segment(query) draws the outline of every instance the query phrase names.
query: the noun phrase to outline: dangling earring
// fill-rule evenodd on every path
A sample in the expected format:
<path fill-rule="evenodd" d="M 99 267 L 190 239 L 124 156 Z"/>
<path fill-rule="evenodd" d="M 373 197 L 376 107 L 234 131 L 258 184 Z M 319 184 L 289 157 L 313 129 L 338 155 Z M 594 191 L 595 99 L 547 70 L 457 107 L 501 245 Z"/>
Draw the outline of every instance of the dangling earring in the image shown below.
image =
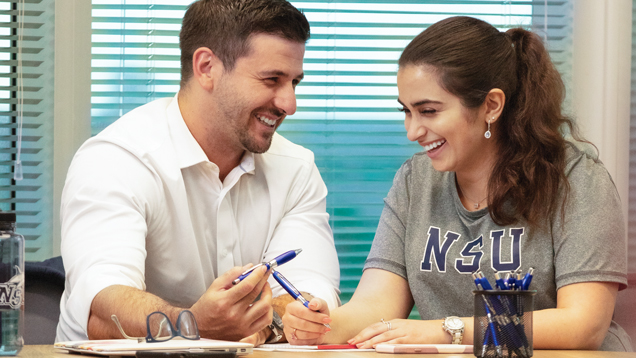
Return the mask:
<path fill-rule="evenodd" d="M 490 121 L 486 122 L 488 123 L 488 128 L 484 135 L 486 139 L 489 139 L 491 136 L 490 125 Z M 494 117 L 492 117 L 492 120 L 494 120 Z"/>

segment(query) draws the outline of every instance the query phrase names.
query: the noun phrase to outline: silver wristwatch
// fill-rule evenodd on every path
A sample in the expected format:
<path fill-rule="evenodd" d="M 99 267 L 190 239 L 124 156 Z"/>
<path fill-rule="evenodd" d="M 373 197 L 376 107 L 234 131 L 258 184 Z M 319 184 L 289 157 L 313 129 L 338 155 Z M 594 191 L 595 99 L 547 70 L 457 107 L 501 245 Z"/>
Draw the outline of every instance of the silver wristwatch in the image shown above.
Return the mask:
<path fill-rule="evenodd" d="M 283 330 L 284 326 L 281 317 L 274 310 L 273 314 L 273 318 L 272 323 L 267 326 L 272 330 L 274 336 L 265 343 L 276 343 L 280 341 L 282 339 L 283 335 Z"/>
<path fill-rule="evenodd" d="M 442 324 L 442 328 L 451 335 L 452 340 L 451 344 L 461 344 L 463 339 L 464 327 L 464 323 L 459 317 L 455 316 L 450 316 L 446 318 Z"/>

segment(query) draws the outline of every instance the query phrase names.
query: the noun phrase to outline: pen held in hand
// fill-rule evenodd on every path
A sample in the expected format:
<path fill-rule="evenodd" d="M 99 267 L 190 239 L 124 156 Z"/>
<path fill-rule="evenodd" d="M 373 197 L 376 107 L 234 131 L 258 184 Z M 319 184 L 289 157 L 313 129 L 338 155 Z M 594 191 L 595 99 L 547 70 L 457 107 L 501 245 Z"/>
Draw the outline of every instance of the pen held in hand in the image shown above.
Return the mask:
<path fill-rule="evenodd" d="M 280 272 L 273 270 L 272 274 L 274 278 L 292 297 L 296 300 L 300 302 L 309 309 L 309 301 L 305 299 L 302 295 Z M 324 324 L 325 327 L 331 328 L 329 324 Z"/>
<path fill-rule="evenodd" d="M 278 256 L 272 260 L 268 262 L 264 262 L 256 265 L 245 271 L 236 279 L 232 281 L 232 285 L 236 285 L 248 276 L 257 268 L 261 266 L 266 266 L 267 270 L 275 268 L 291 260 L 301 253 L 303 249 L 298 249 L 294 250 L 290 250 Z"/>

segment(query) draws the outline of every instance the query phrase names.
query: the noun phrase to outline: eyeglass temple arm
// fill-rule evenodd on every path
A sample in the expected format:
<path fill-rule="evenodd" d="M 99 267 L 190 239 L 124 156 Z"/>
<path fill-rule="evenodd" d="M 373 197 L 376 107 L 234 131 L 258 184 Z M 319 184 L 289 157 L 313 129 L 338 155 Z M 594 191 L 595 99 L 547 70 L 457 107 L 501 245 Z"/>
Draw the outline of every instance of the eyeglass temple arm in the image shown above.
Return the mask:
<path fill-rule="evenodd" d="M 137 343 L 141 343 L 146 339 L 143 337 L 131 337 L 126 334 L 123 329 L 116 315 L 112 313 L 111 318 L 114 321 L 118 328 L 120 332 L 126 339 L 136 340 L 139 342 Z"/>

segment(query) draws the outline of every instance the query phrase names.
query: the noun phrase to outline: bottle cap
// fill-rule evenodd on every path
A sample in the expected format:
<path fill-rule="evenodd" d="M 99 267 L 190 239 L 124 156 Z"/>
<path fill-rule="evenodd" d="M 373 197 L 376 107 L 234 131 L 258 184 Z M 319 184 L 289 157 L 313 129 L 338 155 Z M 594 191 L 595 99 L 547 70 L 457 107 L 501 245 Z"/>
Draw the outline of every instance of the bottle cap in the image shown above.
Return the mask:
<path fill-rule="evenodd" d="M 16 216 L 15 212 L 4 212 L 0 211 L 0 222 L 8 222 L 15 223 L 16 221 Z"/>

